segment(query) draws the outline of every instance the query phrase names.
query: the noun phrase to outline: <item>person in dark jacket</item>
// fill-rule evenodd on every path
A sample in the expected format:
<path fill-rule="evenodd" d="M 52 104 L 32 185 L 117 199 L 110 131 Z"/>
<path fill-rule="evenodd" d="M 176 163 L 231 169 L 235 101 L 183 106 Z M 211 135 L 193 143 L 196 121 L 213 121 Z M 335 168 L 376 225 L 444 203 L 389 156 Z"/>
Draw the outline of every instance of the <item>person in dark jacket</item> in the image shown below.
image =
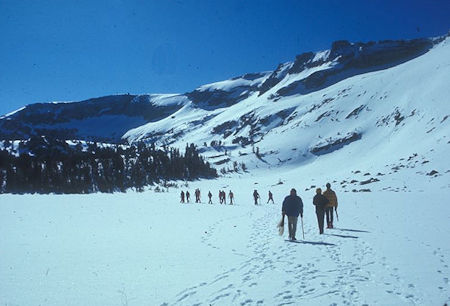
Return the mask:
<path fill-rule="evenodd" d="M 255 189 L 253 193 L 253 194 L 255 205 L 258 205 L 258 199 L 260 198 L 259 194 L 256 189 Z"/>
<path fill-rule="evenodd" d="M 200 189 L 197 188 L 195 191 L 196 203 L 201 203 L 200 194 Z"/>
<path fill-rule="evenodd" d="M 234 202 L 234 195 L 232 191 L 230 189 L 229 193 L 230 205 L 233 205 L 234 204 L 233 200 Z"/>
<path fill-rule="evenodd" d="M 289 239 L 295 241 L 297 237 L 295 237 L 298 218 L 299 214 L 303 218 L 303 203 L 301 198 L 297 194 L 295 189 L 291 189 L 290 195 L 285 198 L 282 205 L 282 215 L 283 221 L 286 214 L 288 217 L 288 221 Z"/>
<path fill-rule="evenodd" d="M 212 194 L 209 190 L 208 195 L 209 200 L 208 204 L 213 204 L 212 201 Z"/>
<path fill-rule="evenodd" d="M 320 234 L 323 234 L 324 230 L 324 220 L 325 208 L 329 201 L 328 200 L 323 194 L 322 196 L 322 190 L 319 188 L 316 189 L 316 194 L 313 199 L 313 204 L 314 204 L 316 208 L 316 212 Z"/>
<path fill-rule="evenodd" d="M 185 195 L 186 193 L 186 202 L 189 203 L 190 201 L 190 195 L 189 191 L 186 191 Z"/>
<path fill-rule="evenodd" d="M 185 195 L 184 191 L 181 191 L 180 198 L 181 198 L 180 203 L 185 203 Z"/>
<path fill-rule="evenodd" d="M 267 203 L 268 205 L 269 201 L 272 201 L 272 204 L 274 204 L 273 195 L 271 191 L 269 191 L 268 194 L 268 199 Z"/>

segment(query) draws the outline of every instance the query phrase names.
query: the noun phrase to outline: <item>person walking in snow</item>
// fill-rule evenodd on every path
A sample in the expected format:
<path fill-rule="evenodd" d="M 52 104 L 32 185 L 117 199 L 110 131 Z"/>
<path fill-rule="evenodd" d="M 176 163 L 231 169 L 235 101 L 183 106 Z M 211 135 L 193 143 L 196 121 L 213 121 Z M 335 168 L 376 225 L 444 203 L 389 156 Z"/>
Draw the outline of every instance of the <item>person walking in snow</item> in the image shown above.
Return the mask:
<path fill-rule="evenodd" d="M 223 191 L 219 190 L 219 200 L 220 204 L 223 204 L 222 196 L 222 192 Z"/>
<path fill-rule="evenodd" d="M 283 224 L 284 222 L 284 218 L 287 214 L 288 220 L 289 239 L 295 241 L 296 237 L 295 238 L 297 225 L 299 215 L 303 218 L 303 203 L 301 198 L 297 195 L 296 191 L 293 187 L 290 192 L 290 195 L 285 198 L 282 205 L 282 212 Z"/>
<path fill-rule="evenodd" d="M 336 194 L 331 188 L 331 184 L 327 182 L 326 186 L 327 188 L 323 193 L 323 195 L 327 198 L 328 202 L 328 203 L 325 208 L 326 217 L 327 223 L 327 228 L 333 228 L 333 208 L 337 211 L 338 202 Z"/>
<path fill-rule="evenodd" d="M 180 203 L 185 203 L 185 195 L 184 191 L 181 191 L 180 197 L 181 197 Z"/>
<path fill-rule="evenodd" d="M 273 195 L 270 190 L 268 194 L 269 197 L 267 203 L 268 205 L 269 201 L 272 201 L 272 204 L 274 204 Z"/>
<path fill-rule="evenodd" d="M 313 204 L 315 205 L 316 209 L 317 221 L 318 219 L 319 233 L 323 235 L 324 229 L 324 220 L 325 208 L 328 203 L 328 199 L 324 196 L 323 197 L 321 188 L 317 188 L 316 190 L 316 194 L 313 199 Z"/>
<path fill-rule="evenodd" d="M 253 193 L 254 201 L 255 201 L 255 205 L 258 205 L 258 200 L 260 197 L 256 189 L 255 189 Z"/>
<path fill-rule="evenodd" d="M 196 199 L 196 203 L 201 203 L 200 194 L 200 190 L 197 188 L 195 192 Z"/>
<path fill-rule="evenodd" d="M 190 195 L 189 191 L 186 191 L 186 202 L 189 203 L 190 201 Z"/>
<path fill-rule="evenodd" d="M 234 201 L 234 195 L 232 191 L 230 189 L 229 193 L 230 205 L 233 205 L 234 204 L 233 199 Z"/>
<path fill-rule="evenodd" d="M 224 191 L 222 191 L 222 199 L 224 204 L 226 205 L 226 192 Z"/>
<path fill-rule="evenodd" d="M 209 200 L 208 204 L 213 204 L 212 201 L 212 194 L 209 190 L 208 194 Z"/>

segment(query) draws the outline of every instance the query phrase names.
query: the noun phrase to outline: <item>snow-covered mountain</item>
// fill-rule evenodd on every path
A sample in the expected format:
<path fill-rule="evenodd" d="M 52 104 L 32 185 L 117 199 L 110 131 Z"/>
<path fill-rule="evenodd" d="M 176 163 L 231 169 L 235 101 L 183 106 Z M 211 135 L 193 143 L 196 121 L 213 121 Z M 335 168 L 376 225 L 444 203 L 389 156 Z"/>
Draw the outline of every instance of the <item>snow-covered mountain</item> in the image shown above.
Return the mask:
<path fill-rule="evenodd" d="M 193 142 L 202 147 L 203 152 L 214 164 L 229 168 L 234 161 L 245 162 L 251 167 L 284 165 L 291 163 L 302 164 L 311 162 L 320 156 L 339 150 L 342 155 L 351 150 L 361 155 L 385 152 L 398 158 L 415 153 L 412 147 L 425 151 L 433 149 L 437 144 L 447 144 L 446 137 L 449 133 L 450 59 L 450 37 L 402 41 L 386 41 L 362 43 L 334 42 L 329 50 L 301 54 L 292 62 L 280 64 L 274 71 L 248 74 L 228 80 L 202 86 L 187 94 L 161 95 L 128 95 L 112 96 L 71 103 L 43 103 L 33 104 L 0 118 L 0 139 L 25 139 L 33 135 L 52 135 L 61 138 L 118 142 L 123 141 L 133 142 L 142 140 L 181 147 Z"/>

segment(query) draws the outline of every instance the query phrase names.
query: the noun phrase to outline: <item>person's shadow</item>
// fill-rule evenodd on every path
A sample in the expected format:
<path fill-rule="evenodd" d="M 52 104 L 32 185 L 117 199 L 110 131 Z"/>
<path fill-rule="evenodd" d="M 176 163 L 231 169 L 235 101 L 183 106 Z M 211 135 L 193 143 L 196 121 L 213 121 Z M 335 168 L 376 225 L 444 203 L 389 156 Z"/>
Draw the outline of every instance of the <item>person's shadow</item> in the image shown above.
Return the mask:
<path fill-rule="evenodd" d="M 334 228 L 333 229 L 333 230 L 342 231 L 352 232 L 363 233 L 371 233 L 368 231 L 362 230 L 350 229 Z"/>
<path fill-rule="evenodd" d="M 328 236 L 333 236 L 343 238 L 352 238 L 356 239 L 360 237 L 348 235 L 331 234 L 324 234 Z"/>
<path fill-rule="evenodd" d="M 323 242 L 318 242 L 308 241 L 298 240 L 294 241 L 290 240 L 286 240 L 284 241 L 295 243 L 301 244 L 318 245 L 331 246 L 335 246 L 335 244 Z"/>

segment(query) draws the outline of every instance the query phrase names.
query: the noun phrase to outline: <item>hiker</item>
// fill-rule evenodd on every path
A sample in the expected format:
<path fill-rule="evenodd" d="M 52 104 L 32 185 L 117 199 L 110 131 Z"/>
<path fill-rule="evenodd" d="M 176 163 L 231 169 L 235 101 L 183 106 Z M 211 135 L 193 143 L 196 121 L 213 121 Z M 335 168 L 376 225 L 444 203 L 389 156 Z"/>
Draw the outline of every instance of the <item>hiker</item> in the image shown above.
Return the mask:
<path fill-rule="evenodd" d="M 212 194 L 209 190 L 208 194 L 209 200 L 208 204 L 213 204 L 212 201 Z"/>
<path fill-rule="evenodd" d="M 258 204 L 258 200 L 260 197 L 256 189 L 255 188 L 253 195 L 255 203 L 256 206 Z"/>
<path fill-rule="evenodd" d="M 290 192 L 290 195 L 285 198 L 282 205 L 282 215 L 283 221 L 286 214 L 288 217 L 288 221 L 289 239 L 293 241 L 297 240 L 295 236 L 296 232 L 298 218 L 299 214 L 303 218 L 303 203 L 301 198 L 297 195 L 296 191 L 293 187 Z"/>
<path fill-rule="evenodd" d="M 233 199 L 234 201 L 234 195 L 232 191 L 230 189 L 229 193 L 230 205 L 233 205 L 234 204 Z"/>
<path fill-rule="evenodd" d="M 181 191 L 180 197 L 181 197 L 180 203 L 185 203 L 185 196 L 184 191 Z"/>
<path fill-rule="evenodd" d="M 201 194 L 200 189 L 197 189 L 197 193 L 198 203 L 201 203 Z"/>
<path fill-rule="evenodd" d="M 319 233 L 323 235 L 324 229 L 324 220 L 325 208 L 328 203 L 328 199 L 324 196 L 323 197 L 321 188 L 317 188 L 316 190 L 316 194 L 313 199 L 313 203 L 316 207 L 316 212 L 318 223 L 319 229 Z"/>
<path fill-rule="evenodd" d="M 224 191 L 222 191 L 222 199 L 224 204 L 226 205 L 226 192 Z"/>
<path fill-rule="evenodd" d="M 223 204 L 222 196 L 222 192 L 223 191 L 219 190 L 219 200 L 220 204 Z"/>
<path fill-rule="evenodd" d="M 270 190 L 268 194 L 269 198 L 267 202 L 268 205 L 269 201 L 272 201 L 272 204 L 274 204 L 273 195 L 271 192 Z"/>
<path fill-rule="evenodd" d="M 195 195 L 195 203 L 200 203 L 199 198 L 199 189 L 197 188 L 194 193 Z"/>
<path fill-rule="evenodd" d="M 189 191 L 186 191 L 186 202 L 189 203 L 190 201 L 190 195 Z"/>
<path fill-rule="evenodd" d="M 326 185 L 327 189 L 323 192 L 323 194 L 328 200 L 329 201 L 325 209 L 327 224 L 327 228 L 333 228 L 333 207 L 337 212 L 337 208 L 338 204 L 336 193 L 331 189 L 331 185 L 332 184 L 328 183 Z"/>

